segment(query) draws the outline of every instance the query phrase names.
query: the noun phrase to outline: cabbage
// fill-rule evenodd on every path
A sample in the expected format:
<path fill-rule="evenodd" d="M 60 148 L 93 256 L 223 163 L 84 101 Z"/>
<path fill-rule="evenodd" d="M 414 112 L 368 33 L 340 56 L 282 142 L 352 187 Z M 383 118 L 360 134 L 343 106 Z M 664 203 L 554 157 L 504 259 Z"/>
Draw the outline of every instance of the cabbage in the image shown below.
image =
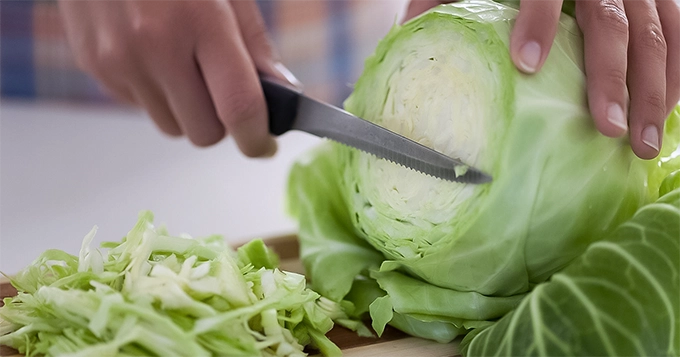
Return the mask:
<path fill-rule="evenodd" d="M 152 225 L 153 217 L 150 212 L 142 212 L 136 225 L 121 242 L 103 243 L 101 249 L 91 249 L 90 244 L 96 232 L 96 226 L 85 238 L 78 257 L 56 250 L 48 250 L 18 274 L 10 279 L 19 292 L 16 297 L 6 298 L 0 310 L 0 344 L 14 347 L 25 355 L 118 356 L 140 355 L 163 356 L 304 356 L 303 346 L 313 345 L 326 355 L 339 355 L 341 350 L 324 335 L 333 327 L 333 320 L 362 334 L 370 333 L 362 324 L 348 318 L 345 311 L 351 311 L 351 305 L 344 302 L 336 303 L 306 288 L 305 276 L 277 269 L 278 259 L 260 240 L 253 240 L 234 253 L 219 235 L 198 239 L 170 236 L 164 228 L 156 228 Z"/>
<path fill-rule="evenodd" d="M 592 244 L 603 239 L 641 207 L 658 199 L 661 181 L 680 166 L 680 109 L 676 108 L 666 122 L 664 142 L 659 158 L 647 161 L 636 159 L 625 138 L 608 138 L 597 132 L 587 108 L 582 38 L 574 18 L 562 15 L 556 39 L 542 70 L 536 75 L 524 75 L 515 69 L 508 54 L 509 37 L 517 9 L 499 3 L 473 0 L 439 6 L 401 26 L 395 26 L 379 44 L 345 104 L 346 110 L 490 173 L 494 181 L 482 186 L 441 181 L 350 148 L 328 142 L 304 156 L 291 170 L 288 193 L 289 211 L 298 220 L 302 260 L 315 289 L 331 299 L 353 301 L 360 312 L 368 312 L 378 333 L 389 323 L 413 335 L 446 342 L 473 329 L 483 329 L 521 304 L 535 287 L 580 258 Z M 563 328 L 586 328 L 574 323 Z M 676 256 L 668 262 L 680 264 Z M 615 268 L 615 259 L 606 263 Z"/>

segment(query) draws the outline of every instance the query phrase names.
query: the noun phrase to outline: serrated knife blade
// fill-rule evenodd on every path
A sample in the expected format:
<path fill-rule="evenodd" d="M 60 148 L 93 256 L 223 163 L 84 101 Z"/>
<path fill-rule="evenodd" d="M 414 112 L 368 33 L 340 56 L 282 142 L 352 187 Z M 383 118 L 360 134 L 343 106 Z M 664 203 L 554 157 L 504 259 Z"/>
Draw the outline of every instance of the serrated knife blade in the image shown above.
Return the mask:
<path fill-rule="evenodd" d="M 273 79 L 261 78 L 261 85 L 268 105 L 270 133 L 280 135 L 290 130 L 299 130 L 336 141 L 431 176 L 454 182 L 477 184 L 491 182 L 491 176 L 456 159 L 443 154 L 405 137 L 336 107 L 313 99 L 290 87 Z"/>

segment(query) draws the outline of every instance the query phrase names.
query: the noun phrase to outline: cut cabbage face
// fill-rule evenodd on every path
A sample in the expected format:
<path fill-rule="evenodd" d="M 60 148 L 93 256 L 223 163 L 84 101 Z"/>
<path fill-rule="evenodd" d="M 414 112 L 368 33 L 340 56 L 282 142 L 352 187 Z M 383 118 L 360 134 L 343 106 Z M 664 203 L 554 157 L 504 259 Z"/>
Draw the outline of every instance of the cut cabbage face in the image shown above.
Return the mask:
<path fill-rule="evenodd" d="M 482 32 L 464 26 L 455 31 L 442 30 L 452 25 L 447 15 L 441 14 L 429 20 L 418 23 L 408 36 L 394 36 L 387 51 L 378 59 L 370 81 L 363 81 L 346 104 L 347 109 L 360 111 L 362 116 L 431 148 L 483 170 L 492 170 L 495 157 L 487 152 L 504 128 L 508 111 L 507 99 L 502 87 L 507 78 L 509 59 L 507 53 L 494 53 L 490 44 L 503 45 L 496 33 L 489 30 Z M 392 257 L 416 257 L 426 247 L 452 233 L 457 225 L 457 213 L 480 192 L 475 186 L 438 180 L 366 154 L 354 154 L 348 166 L 347 182 L 356 191 L 351 202 L 355 214 L 355 225 L 385 246 L 386 253 Z M 358 93 L 376 93 L 370 103 Z M 476 58 L 471 58 L 470 53 L 481 54 Z M 426 238 L 421 231 L 430 231 Z"/>

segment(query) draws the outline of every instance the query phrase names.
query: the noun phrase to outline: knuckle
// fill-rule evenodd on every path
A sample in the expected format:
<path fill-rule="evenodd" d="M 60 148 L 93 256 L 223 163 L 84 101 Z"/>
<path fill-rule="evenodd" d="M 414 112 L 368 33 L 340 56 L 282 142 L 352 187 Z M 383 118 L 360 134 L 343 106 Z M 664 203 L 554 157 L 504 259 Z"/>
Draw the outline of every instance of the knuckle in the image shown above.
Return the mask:
<path fill-rule="evenodd" d="M 217 108 L 218 115 L 223 123 L 228 127 L 238 127 L 247 123 L 257 116 L 259 111 L 262 109 L 260 103 L 261 101 L 257 93 L 242 92 L 235 92 L 228 96 Z"/>
<path fill-rule="evenodd" d="M 536 8 L 532 11 L 535 11 L 536 18 L 540 18 L 546 21 L 547 23 L 556 24 L 558 23 L 560 15 L 560 11 L 554 11 L 549 7 L 547 7 L 541 6 Z"/>
<path fill-rule="evenodd" d="M 645 26 L 643 26 L 637 34 L 637 41 L 647 50 L 653 54 L 661 58 L 665 59 L 666 55 L 667 48 L 667 44 L 662 31 L 658 25 L 653 23 L 650 23 Z"/>
<path fill-rule="evenodd" d="M 131 68 L 132 63 L 129 43 L 123 38 L 115 37 L 104 41 L 100 41 L 93 46 L 83 49 L 77 50 L 74 60 L 77 67 L 86 72 L 100 79 L 108 78 L 120 75 Z"/>
<path fill-rule="evenodd" d="M 607 83 L 610 83 L 618 88 L 625 88 L 627 80 L 626 72 L 620 69 L 611 69 L 605 73 Z"/>
<path fill-rule="evenodd" d="M 151 21 L 145 21 L 134 26 L 132 30 L 132 35 L 136 46 L 140 46 L 143 48 L 162 48 L 159 44 L 165 44 L 167 35 L 167 29 L 164 29 L 157 24 Z"/>
<path fill-rule="evenodd" d="M 173 46 L 183 41 L 178 41 L 176 36 L 183 30 L 177 29 L 182 27 L 183 23 L 178 23 L 179 20 L 171 15 L 177 12 L 169 10 L 154 17 L 145 17 L 136 21 L 133 21 L 129 28 L 127 36 L 130 40 L 130 45 L 140 51 L 145 51 L 151 54 L 157 53 L 160 49 L 166 52 L 171 51 Z"/>
<path fill-rule="evenodd" d="M 598 24 L 605 26 L 609 29 L 620 34 L 628 35 L 629 23 L 624 10 L 617 5 L 616 1 L 610 0 L 603 0 L 594 15 L 594 20 Z"/>
<path fill-rule="evenodd" d="M 644 104 L 650 108 L 654 113 L 658 114 L 659 117 L 664 117 L 666 110 L 666 104 L 665 97 L 664 93 L 658 92 L 653 92 L 646 95 L 644 99 Z"/>
<path fill-rule="evenodd" d="M 101 71 L 105 71 L 108 72 L 112 70 L 117 71 L 126 70 L 130 67 L 129 52 L 124 44 L 120 43 L 115 43 L 108 46 L 100 48 L 97 54 L 97 65 Z"/>
<path fill-rule="evenodd" d="M 266 58 L 271 58 L 274 54 L 273 46 L 267 28 L 266 30 L 265 24 L 259 21 L 255 21 L 250 24 L 248 29 L 243 33 L 244 37 L 244 41 L 247 45 L 251 54 L 255 60 Z"/>
<path fill-rule="evenodd" d="M 263 23 L 252 23 L 251 27 L 247 33 L 247 38 L 244 39 L 248 44 L 248 41 L 252 41 L 256 43 L 260 43 L 269 44 L 269 38 L 267 30 Z"/>

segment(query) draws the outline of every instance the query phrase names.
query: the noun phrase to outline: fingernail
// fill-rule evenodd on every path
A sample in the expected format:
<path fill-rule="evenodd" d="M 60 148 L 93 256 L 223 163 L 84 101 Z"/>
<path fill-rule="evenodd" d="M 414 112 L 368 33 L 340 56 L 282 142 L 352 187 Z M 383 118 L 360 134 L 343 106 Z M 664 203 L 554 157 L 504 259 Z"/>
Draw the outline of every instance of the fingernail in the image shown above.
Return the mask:
<path fill-rule="evenodd" d="M 607 119 L 610 123 L 619 128 L 623 130 L 621 134 L 627 130 L 627 121 L 625 115 L 621 106 L 615 103 L 613 103 L 608 106 L 607 111 Z"/>
<path fill-rule="evenodd" d="M 657 151 L 659 150 L 659 133 L 657 127 L 653 125 L 649 125 L 642 130 L 641 136 L 642 142 Z"/>
<path fill-rule="evenodd" d="M 539 44 L 535 41 L 531 41 L 524 44 L 520 49 L 519 53 L 520 61 L 519 65 L 521 70 L 528 73 L 534 73 L 537 69 L 540 61 L 541 55 L 541 48 Z"/>
<path fill-rule="evenodd" d="M 302 84 L 287 67 L 280 62 L 276 62 L 273 66 L 276 71 L 287 81 L 297 87 L 301 89 L 302 89 Z"/>

